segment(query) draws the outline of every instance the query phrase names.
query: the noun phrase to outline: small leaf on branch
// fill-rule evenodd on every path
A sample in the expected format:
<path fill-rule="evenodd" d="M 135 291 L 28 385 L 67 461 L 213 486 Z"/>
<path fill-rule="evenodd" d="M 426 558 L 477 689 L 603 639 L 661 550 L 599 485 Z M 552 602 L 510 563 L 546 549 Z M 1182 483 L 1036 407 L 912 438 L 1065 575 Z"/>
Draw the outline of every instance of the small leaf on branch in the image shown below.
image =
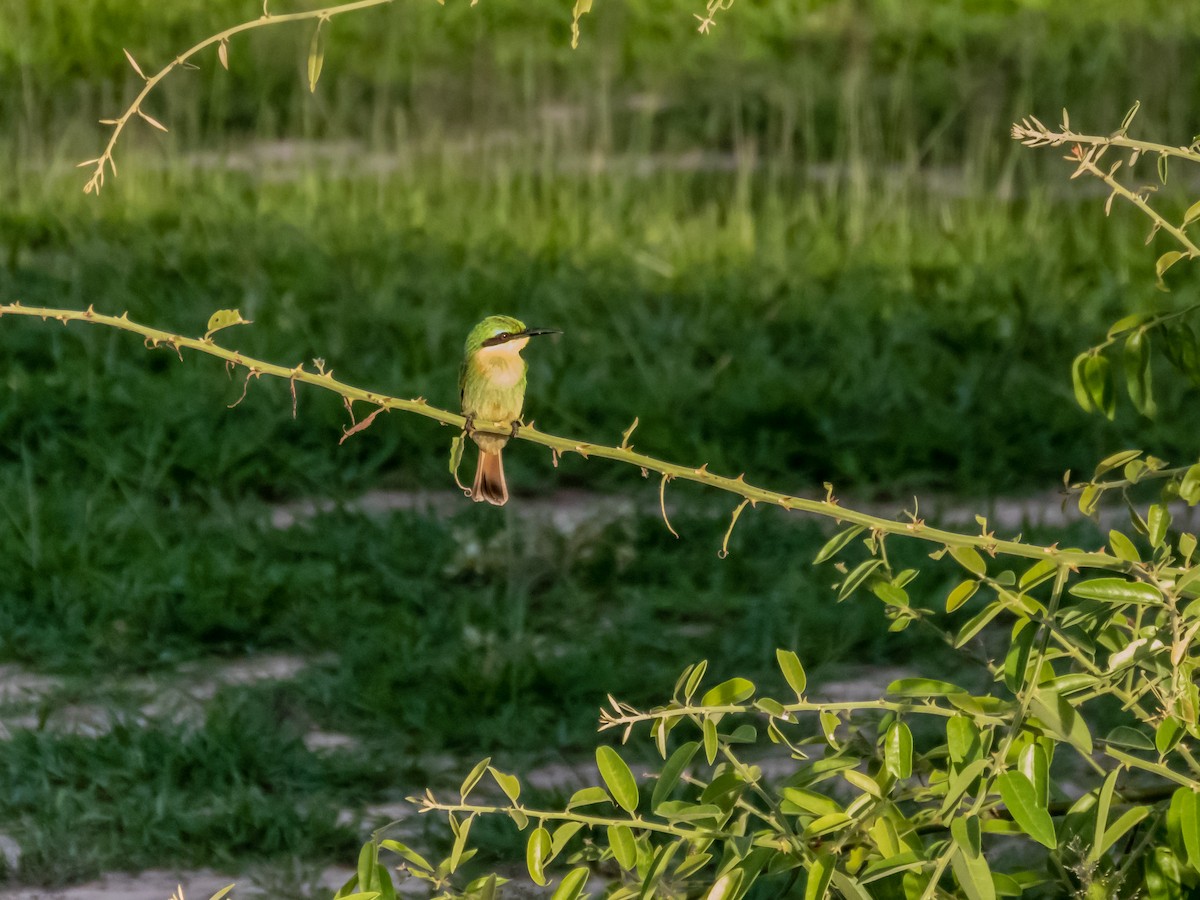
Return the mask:
<path fill-rule="evenodd" d="M 865 530 L 865 525 L 852 525 L 836 534 L 824 544 L 813 561 L 814 564 L 819 564 L 833 557 L 857 536 Z"/>
<path fill-rule="evenodd" d="M 1156 411 L 1152 390 L 1150 359 L 1150 339 L 1144 331 L 1138 330 L 1129 335 L 1124 344 L 1123 359 L 1128 393 L 1135 408 L 1144 416 L 1152 418 Z"/>
<path fill-rule="evenodd" d="M 221 309 L 213 313 L 209 318 L 204 339 L 209 340 L 213 334 L 222 329 L 236 325 L 247 324 L 252 324 L 252 320 L 247 320 L 242 317 L 238 309 Z"/>
<path fill-rule="evenodd" d="M 322 17 L 318 22 L 311 39 L 307 64 L 307 74 L 310 93 L 314 93 L 323 67 L 325 51 L 325 40 L 323 26 L 326 20 Z"/>
<path fill-rule="evenodd" d="M 144 80 L 148 80 L 138 63 L 129 51 L 123 48 L 123 51 L 127 59 L 131 66 L 137 74 L 140 77 Z"/>
<path fill-rule="evenodd" d="M 1071 368 L 1073 390 L 1077 404 L 1086 412 L 1090 413 L 1094 408 L 1087 387 L 1084 374 L 1087 361 L 1090 357 L 1090 353 L 1084 352 L 1075 357 Z"/>
<path fill-rule="evenodd" d="M 223 68 L 227 71 L 229 70 L 228 53 L 228 39 L 222 39 L 218 45 L 218 55 L 219 61 Z"/>
<path fill-rule="evenodd" d="M 139 108 L 138 108 L 137 113 L 142 119 L 155 128 L 164 132 L 168 131 L 167 127 L 156 119 L 149 115 Z"/>
<path fill-rule="evenodd" d="M 593 0 L 576 0 L 572 13 L 571 38 L 571 48 L 575 50 L 578 46 L 580 35 L 579 23 L 582 16 L 587 14 L 591 11 Z"/>
<path fill-rule="evenodd" d="M 900 721 L 895 721 L 886 732 L 884 743 L 885 759 L 885 766 L 892 775 L 899 779 L 906 779 L 912 775 L 912 764 L 913 742 L 911 731 L 906 724 Z"/>
<path fill-rule="evenodd" d="M 1057 843 L 1053 821 L 1046 809 L 1037 805 L 1034 787 L 1026 776 L 1016 771 L 1008 771 L 996 777 L 996 785 L 1003 801 L 1019 827 L 1029 836 L 1050 849 L 1054 849 Z"/>
<path fill-rule="evenodd" d="M 531 833 L 527 846 L 526 858 L 527 866 L 531 879 L 538 885 L 543 887 L 548 883 L 543 869 L 549 860 L 552 849 L 552 840 L 548 831 L 543 827 L 538 827 Z"/>
<path fill-rule="evenodd" d="M 1163 290 L 1167 290 L 1163 277 L 1166 272 L 1176 263 L 1186 255 L 1180 251 L 1173 250 L 1162 254 L 1156 262 L 1155 269 L 1158 282 L 1158 287 Z"/>
<path fill-rule="evenodd" d="M 1191 205 L 1186 212 L 1182 224 L 1185 227 L 1200 219 L 1200 201 L 1198 201 Z"/>
<path fill-rule="evenodd" d="M 783 675 L 788 684 L 796 694 L 798 699 L 802 699 L 806 688 L 807 680 L 804 668 L 796 653 L 790 650 L 776 649 L 777 660 Z"/>
<path fill-rule="evenodd" d="M 1101 354 L 1087 356 L 1083 371 L 1084 384 L 1093 406 L 1111 420 L 1115 417 L 1115 397 L 1109 360 Z"/>
<path fill-rule="evenodd" d="M 1142 605 L 1162 605 L 1162 594 L 1158 589 L 1149 584 L 1131 581 L 1115 577 L 1104 577 L 1087 580 L 1073 585 L 1067 590 L 1071 595 L 1086 599 L 1118 603 L 1132 603 Z"/>
<path fill-rule="evenodd" d="M 597 768 L 609 791 L 619 806 L 631 813 L 635 813 L 639 799 L 639 791 L 630 768 L 612 747 L 602 746 L 597 749 L 596 757 Z"/>

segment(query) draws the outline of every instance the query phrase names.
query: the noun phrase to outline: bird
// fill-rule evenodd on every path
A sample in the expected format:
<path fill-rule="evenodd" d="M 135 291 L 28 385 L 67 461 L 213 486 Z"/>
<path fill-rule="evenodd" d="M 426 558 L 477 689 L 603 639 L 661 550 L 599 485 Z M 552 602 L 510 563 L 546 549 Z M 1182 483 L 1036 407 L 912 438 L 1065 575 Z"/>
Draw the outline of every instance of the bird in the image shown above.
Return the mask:
<path fill-rule="evenodd" d="M 562 333 L 555 329 L 527 328 L 523 322 L 510 316 L 492 315 L 484 319 L 471 329 L 466 339 L 459 379 L 461 410 L 466 419 L 465 430 L 479 447 L 479 457 L 471 494 L 472 500 L 502 506 L 508 501 L 508 493 L 502 462 L 502 450 L 521 425 L 521 416 L 526 388 L 527 366 L 520 353 L 531 337 Z M 511 434 L 500 434 L 477 431 L 474 426 L 476 419 L 491 423 L 511 423 Z"/>

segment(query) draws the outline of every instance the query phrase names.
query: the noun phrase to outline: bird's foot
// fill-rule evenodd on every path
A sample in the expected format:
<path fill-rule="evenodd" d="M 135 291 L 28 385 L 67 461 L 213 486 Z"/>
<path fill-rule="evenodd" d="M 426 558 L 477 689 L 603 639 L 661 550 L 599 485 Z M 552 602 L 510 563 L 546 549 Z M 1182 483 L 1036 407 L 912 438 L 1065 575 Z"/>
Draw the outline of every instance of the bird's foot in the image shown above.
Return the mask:
<path fill-rule="evenodd" d="M 510 438 L 516 438 L 518 433 L 519 428 L 524 424 L 519 420 L 513 420 L 511 423 L 511 429 Z"/>
<path fill-rule="evenodd" d="M 475 432 L 475 418 L 474 414 L 466 414 L 463 429 L 464 435 L 473 436 Z"/>

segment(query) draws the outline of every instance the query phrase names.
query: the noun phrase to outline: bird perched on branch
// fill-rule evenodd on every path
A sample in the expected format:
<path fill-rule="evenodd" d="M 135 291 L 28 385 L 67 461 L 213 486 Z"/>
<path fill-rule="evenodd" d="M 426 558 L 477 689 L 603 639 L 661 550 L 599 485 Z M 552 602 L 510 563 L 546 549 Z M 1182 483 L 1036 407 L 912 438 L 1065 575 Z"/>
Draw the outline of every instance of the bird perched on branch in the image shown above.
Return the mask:
<path fill-rule="evenodd" d="M 479 447 L 479 460 L 470 496 L 476 502 L 486 501 L 499 507 L 508 501 L 508 493 L 502 463 L 502 449 L 518 431 L 526 388 L 526 364 L 520 354 L 531 336 L 562 333 L 552 329 L 530 329 L 517 319 L 507 316 L 488 316 L 468 333 L 459 381 L 462 413 L 467 418 L 465 429 Z M 511 423 L 511 433 L 503 434 L 476 431 L 475 420 L 491 423 Z"/>

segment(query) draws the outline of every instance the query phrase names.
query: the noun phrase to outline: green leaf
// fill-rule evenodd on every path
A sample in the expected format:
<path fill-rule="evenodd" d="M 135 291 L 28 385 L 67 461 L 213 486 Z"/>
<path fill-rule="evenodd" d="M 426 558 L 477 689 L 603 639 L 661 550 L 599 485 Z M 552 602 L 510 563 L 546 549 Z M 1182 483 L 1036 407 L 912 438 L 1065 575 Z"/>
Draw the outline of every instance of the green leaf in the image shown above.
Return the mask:
<path fill-rule="evenodd" d="M 913 742 L 911 731 L 907 725 L 901 721 L 895 721 L 889 728 L 885 736 L 884 748 L 885 752 L 885 765 L 888 771 L 898 779 L 905 779 L 910 777 L 912 773 L 912 764 Z"/>
<path fill-rule="evenodd" d="M 663 802 L 656 810 L 656 814 L 668 820 L 689 822 L 703 820 L 719 820 L 726 812 L 719 806 L 713 803 L 697 803 L 686 801 L 677 801 L 669 800 Z"/>
<path fill-rule="evenodd" d="M 361 849 L 357 861 L 358 886 L 365 890 L 371 890 L 375 885 L 376 865 L 378 861 L 378 846 L 372 841 L 368 841 Z"/>
<path fill-rule="evenodd" d="M 579 24 L 581 17 L 591 11 L 593 0 L 576 0 L 572 14 L 571 37 L 571 46 L 573 50 L 577 48 L 580 36 L 580 29 Z"/>
<path fill-rule="evenodd" d="M 1103 577 L 1080 582 L 1067 589 L 1071 595 L 1086 599 L 1117 603 L 1131 603 L 1143 605 L 1161 605 L 1163 601 L 1162 593 L 1152 585 L 1113 577 Z"/>
<path fill-rule="evenodd" d="M 1173 799 L 1178 798 L 1180 817 L 1180 830 L 1189 864 L 1196 869 L 1200 869 L 1200 800 L 1197 796 L 1196 792 L 1188 788 L 1181 787 L 1176 791 Z"/>
<path fill-rule="evenodd" d="M 607 836 L 609 845 L 619 866 L 624 870 L 629 871 L 635 866 L 637 859 L 637 849 L 633 834 L 630 828 L 625 825 L 616 825 L 607 827 Z"/>
<path fill-rule="evenodd" d="M 566 848 L 570 841 L 578 831 L 582 829 L 584 823 L 577 821 L 568 821 L 563 823 L 555 829 L 552 835 L 552 845 L 551 858 L 559 856 Z"/>
<path fill-rule="evenodd" d="M 1165 288 L 1165 283 L 1162 276 L 1176 263 L 1186 255 L 1180 251 L 1167 251 L 1160 256 L 1156 262 L 1155 269 L 1159 287 Z"/>
<path fill-rule="evenodd" d="M 871 896 L 863 886 L 853 877 L 835 868 L 832 873 L 832 884 L 842 895 L 845 900 L 872 900 Z"/>
<path fill-rule="evenodd" d="M 811 838 L 837 831 L 852 823 L 851 817 L 843 812 L 837 812 L 816 818 L 805 828 L 804 833 L 806 837 Z"/>
<path fill-rule="evenodd" d="M 981 853 L 971 858 L 961 847 L 951 856 L 951 868 L 967 900 L 995 900 L 996 893 L 990 869 L 985 856 Z"/>
<path fill-rule="evenodd" d="M 516 804 L 520 795 L 521 789 L 519 781 L 515 776 L 503 773 L 489 765 L 486 769 L 491 775 L 501 789 L 512 803 Z"/>
<path fill-rule="evenodd" d="M 960 630 L 955 638 L 954 647 L 959 649 L 973 638 L 1005 609 L 1001 603 L 993 601 L 989 603 L 969 620 Z"/>
<path fill-rule="evenodd" d="M 718 739 L 716 723 L 712 718 L 705 718 L 702 727 L 703 743 L 707 762 L 711 765 L 715 760 L 718 748 Z"/>
<path fill-rule="evenodd" d="M 1033 696 L 1030 705 L 1031 711 L 1059 738 L 1068 742 L 1082 753 L 1090 757 L 1093 750 L 1093 743 L 1085 720 L 1072 705 L 1057 692 L 1044 686 L 1039 686 Z"/>
<path fill-rule="evenodd" d="M 1032 838 L 1050 849 L 1055 849 L 1056 843 L 1054 824 L 1047 810 L 1037 804 L 1034 786 L 1025 775 L 1017 771 L 1006 771 L 995 779 L 996 786 L 1005 805 L 1022 831 Z"/>
<path fill-rule="evenodd" d="M 966 716 L 956 715 L 947 720 L 946 724 L 947 744 L 947 749 L 952 761 L 959 765 L 971 762 L 978 758 L 982 748 L 980 732 L 973 720 Z"/>
<path fill-rule="evenodd" d="M 712 860 L 712 854 L 708 853 L 696 853 L 686 857 L 676 868 L 673 874 L 675 878 L 681 879 L 693 874 L 706 866 Z"/>
<path fill-rule="evenodd" d="M 754 695 L 755 685 L 747 679 L 735 677 L 719 684 L 707 691 L 700 700 L 700 705 L 705 707 L 734 705 L 742 702 Z"/>
<path fill-rule="evenodd" d="M 1132 562 L 1140 562 L 1140 555 L 1132 541 L 1124 533 L 1114 530 L 1110 530 L 1109 535 L 1109 544 L 1117 558 Z"/>
<path fill-rule="evenodd" d="M 1200 219 L 1200 200 L 1190 206 L 1186 212 L 1182 223 L 1184 227 Z"/>
<path fill-rule="evenodd" d="M 820 564 L 832 558 L 855 538 L 865 530 L 865 525 L 852 525 L 836 534 L 824 544 L 814 559 L 812 564 Z"/>
<path fill-rule="evenodd" d="M 1108 743 L 1140 750 L 1154 750 L 1154 744 L 1143 732 L 1128 726 L 1117 726 L 1108 733 L 1104 740 Z"/>
<path fill-rule="evenodd" d="M 460 467 L 464 449 L 464 435 L 460 433 L 453 437 L 451 443 L 449 462 L 448 468 L 451 475 L 456 476 Z"/>
<path fill-rule="evenodd" d="M 886 687 L 886 693 L 898 696 L 909 697 L 935 697 L 966 693 L 964 689 L 948 682 L 924 678 L 907 678 L 894 681 Z"/>
<path fill-rule="evenodd" d="M 1115 417 L 1115 397 L 1109 360 L 1101 354 L 1089 355 L 1084 365 L 1084 384 L 1093 406 L 1111 420 Z"/>
<path fill-rule="evenodd" d="M 1184 728 L 1179 719 L 1168 715 L 1156 728 L 1155 737 L 1155 746 L 1159 754 L 1164 756 L 1172 750 L 1183 736 Z"/>
<path fill-rule="evenodd" d="M 612 802 L 612 798 L 604 789 L 597 786 L 578 789 L 571 797 L 566 807 L 567 811 L 577 808 L 593 805 L 602 802 Z"/>
<path fill-rule="evenodd" d="M 551 857 L 552 849 L 552 840 L 549 831 L 544 827 L 539 826 L 531 832 L 526 849 L 526 863 L 531 878 L 538 886 L 545 886 L 548 882 L 544 872 L 544 867 Z"/>
<path fill-rule="evenodd" d="M 1148 537 L 1152 547 L 1156 549 L 1161 546 L 1165 539 L 1167 531 L 1171 523 L 1172 518 L 1169 510 L 1165 503 L 1156 503 L 1150 506 L 1147 516 Z"/>
<path fill-rule="evenodd" d="M 876 581 L 871 587 L 872 593 L 887 605 L 900 608 L 907 608 L 910 604 L 908 594 L 900 587 L 892 583 L 884 581 Z"/>
<path fill-rule="evenodd" d="M 1189 506 L 1193 506 L 1200 501 L 1200 463 L 1190 466 L 1184 474 L 1179 487 L 1179 496 L 1187 502 Z"/>
<path fill-rule="evenodd" d="M 980 554 L 972 547 L 951 547 L 949 551 L 951 556 L 970 572 L 974 575 L 983 577 L 986 573 L 986 564 Z"/>
<path fill-rule="evenodd" d="M 850 596 L 871 574 L 877 568 L 883 564 L 883 559 L 875 558 L 862 562 L 843 579 L 836 598 L 838 603 Z"/>
<path fill-rule="evenodd" d="M 840 721 L 838 714 L 830 710 L 822 710 L 818 716 L 819 723 L 823 734 L 827 742 L 832 746 L 836 747 L 836 729 Z"/>
<path fill-rule="evenodd" d="M 1049 792 L 1048 769 L 1048 759 L 1045 749 L 1041 744 L 1035 742 L 1026 746 L 1020 755 L 1018 762 L 1018 770 L 1027 777 L 1034 787 L 1037 805 L 1044 807 L 1048 805 Z"/>
<path fill-rule="evenodd" d="M 310 43 L 307 65 L 308 84 L 311 92 L 315 92 L 315 88 L 320 76 L 323 66 L 325 51 L 325 43 L 324 30 L 325 18 L 319 18 Z"/>
<path fill-rule="evenodd" d="M 708 664 L 707 660 L 702 660 L 694 666 L 686 681 L 684 692 L 685 698 L 689 701 L 696 691 L 707 669 Z"/>
<path fill-rule="evenodd" d="M 982 853 L 980 822 L 976 816 L 971 815 L 963 817 L 956 817 L 951 822 L 950 831 L 953 840 L 969 859 L 974 859 Z"/>
<path fill-rule="evenodd" d="M 1153 417 L 1156 411 L 1153 398 L 1150 359 L 1150 338 L 1142 329 L 1131 333 L 1124 343 L 1123 360 L 1127 390 L 1134 406 L 1142 415 Z"/>
<path fill-rule="evenodd" d="M 585 867 L 578 867 L 569 872 L 562 880 L 551 896 L 551 900 L 578 900 L 589 877 L 589 870 Z"/>
<path fill-rule="evenodd" d="M 456 871 L 462 859 L 470 829 L 474 818 L 474 814 L 468 816 L 455 830 L 455 839 L 449 859 L 449 871 L 452 873 Z"/>
<path fill-rule="evenodd" d="M 790 650 L 776 649 L 777 660 L 783 675 L 788 684 L 796 694 L 798 699 L 802 699 L 807 683 L 805 671 L 796 653 Z"/>
<path fill-rule="evenodd" d="M 1138 824 L 1150 814 L 1150 808 L 1143 806 L 1138 806 L 1128 810 L 1111 826 L 1107 829 L 1100 847 L 1101 856 L 1132 828 Z"/>
<path fill-rule="evenodd" d="M 958 584 L 949 594 L 946 601 L 946 612 L 949 613 L 954 611 L 960 607 L 975 594 L 979 586 L 979 582 L 972 579 L 967 579 Z"/>
<path fill-rule="evenodd" d="M 1085 370 L 1087 361 L 1092 357 L 1087 351 L 1078 355 L 1073 361 L 1071 370 L 1073 390 L 1077 404 L 1087 413 L 1093 412 L 1094 407 L 1085 379 Z"/>
<path fill-rule="evenodd" d="M 682 842 L 678 841 L 662 846 L 656 851 L 643 879 L 638 896 L 640 900 L 651 900 L 655 895 L 656 888 L 668 867 L 672 857 Z M 741 871 L 737 870 L 740 884 Z"/>
<path fill-rule="evenodd" d="M 208 321 L 204 340 L 209 340 L 213 334 L 222 329 L 236 325 L 247 324 L 252 324 L 251 320 L 244 319 L 238 309 L 222 309 L 213 313 Z"/>
<path fill-rule="evenodd" d="M 608 789 L 619 806 L 631 813 L 635 813 L 639 800 L 639 791 L 633 775 L 629 767 L 615 750 L 608 746 L 600 746 L 595 753 L 598 770 Z"/>
<path fill-rule="evenodd" d="M 834 800 L 820 793 L 801 788 L 785 787 L 782 791 L 784 803 L 792 805 L 787 814 L 795 815 L 802 814 L 810 814 L 817 817 L 824 816 L 843 811 L 842 807 Z"/>
<path fill-rule="evenodd" d="M 950 776 L 946 791 L 946 795 L 940 808 L 939 815 L 944 816 L 954 809 L 967 791 L 971 788 L 973 783 L 982 773 L 986 768 L 989 762 L 985 757 L 975 760 Z"/>
<path fill-rule="evenodd" d="M 830 884 L 835 866 L 834 858 L 832 853 L 825 852 L 817 854 L 808 867 L 804 896 L 804 900 L 824 900 L 828 895 Z"/>
<path fill-rule="evenodd" d="M 477 763 L 462 783 L 460 787 L 460 799 L 465 802 L 472 789 L 475 787 L 486 771 L 491 761 L 489 757 Z"/>
<path fill-rule="evenodd" d="M 423 857 L 400 842 L 390 839 L 386 839 L 380 842 L 380 847 L 391 851 L 401 856 L 411 865 L 426 872 L 433 872 L 433 866 Z"/>
<path fill-rule="evenodd" d="M 677 748 L 666 761 L 663 766 L 651 795 L 651 810 L 657 810 L 661 803 L 667 799 L 678 783 L 683 773 L 691 762 L 699 748 L 699 743 L 692 741 L 684 744 Z"/>
<path fill-rule="evenodd" d="M 1130 462 L 1134 461 L 1142 454 L 1142 450 L 1132 449 L 1118 452 L 1110 455 L 1097 464 L 1094 473 L 1093 478 L 1098 478 L 1104 474 L 1115 469 L 1121 468 Z"/>
<path fill-rule="evenodd" d="M 1103 837 L 1108 825 L 1108 816 L 1117 778 L 1121 772 L 1121 768 L 1115 768 L 1109 772 L 1103 783 L 1098 796 L 1096 808 L 1096 815 L 1093 840 L 1087 858 L 1091 862 L 1098 862 L 1103 853 Z"/>

